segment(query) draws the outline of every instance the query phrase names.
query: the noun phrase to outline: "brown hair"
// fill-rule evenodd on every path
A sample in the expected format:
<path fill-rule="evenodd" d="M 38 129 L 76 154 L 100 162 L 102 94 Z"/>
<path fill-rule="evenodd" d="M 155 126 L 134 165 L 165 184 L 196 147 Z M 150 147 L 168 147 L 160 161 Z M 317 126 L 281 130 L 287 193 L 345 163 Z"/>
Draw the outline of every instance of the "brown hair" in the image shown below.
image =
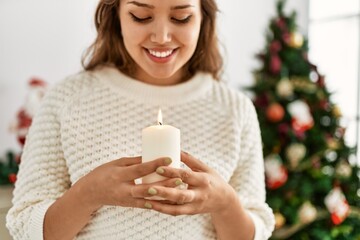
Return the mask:
<path fill-rule="evenodd" d="M 101 65 L 113 65 L 121 71 L 129 75 L 134 75 L 136 64 L 125 48 L 121 33 L 121 29 L 119 17 L 119 12 L 120 0 L 100 0 L 95 13 L 95 24 L 97 32 L 97 36 L 93 44 L 87 50 L 82 59 L 82 64 L 85 70 L 92 70 Z M 186 65 L 189 77 L 194 75 L 198 71 L 209 72 L 217 80 L 219 80 L 223 64 L 223 61 L 219 50 L 218 41 L 216 33 L 216 16 L 218 8 L 214 0 L 201 0 L 202 23 L 197 46 L 193 55 Z"/>

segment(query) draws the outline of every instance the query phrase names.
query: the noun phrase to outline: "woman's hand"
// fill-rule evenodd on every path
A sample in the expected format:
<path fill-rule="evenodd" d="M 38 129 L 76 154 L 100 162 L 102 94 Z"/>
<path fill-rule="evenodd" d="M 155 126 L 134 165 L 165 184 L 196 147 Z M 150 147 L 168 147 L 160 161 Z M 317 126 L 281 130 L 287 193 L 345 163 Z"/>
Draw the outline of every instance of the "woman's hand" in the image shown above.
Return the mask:
<path fill-rule="evenodd" d="M 149 201 L 147 205 L 148 207 L 160 212 L 176 216 L 177 215 L 189 215 L 201 213 L 219 213 L 228 212 L 229 208 L 231 208 L 232 204 L 238 204 L 238 199 L 235 190 L 226 182 L 213 170 L 199 160 L 186 153 L 182 152 L 181 156 L 182 160 L 191 170 L 179 169 L 168 167 L 159 167 L 156 172 L 161 175 L 170 178 L 178 178 L 188 185 L 188 189 L 184 190 L 173 188 L 169 188 L 165 186 L 153 186 L 151 187 L 153 195 L 164 198 L 174 204 L 167 204 L 163 202 L 155 201 Z"/>
<path fill-rule="evenodd" d="M 171 159 L 167 158 L 161 158 L 145 163 L 141 163 L 141 157 L 134 157 L 132 158 L 123 158 L 109 162 L 96 168 L 77 182 L 73 187 L 77 187 L 80 195 L 85 196 L 86 204 L 96 210 L 104 205 L 111 205 L 127 207 L 146 208 L 146 200 L 143 198 L 151 196 L 151 190 L 149 190 L 154 184 L 143 184 L 135 185 L 135 180 L 151 173 L 155 172 L 157 168 L 171 164 Z M 156 185 L 169 188 L 179 186 L 179 179 L 168 179 L 156 183 Z"/>

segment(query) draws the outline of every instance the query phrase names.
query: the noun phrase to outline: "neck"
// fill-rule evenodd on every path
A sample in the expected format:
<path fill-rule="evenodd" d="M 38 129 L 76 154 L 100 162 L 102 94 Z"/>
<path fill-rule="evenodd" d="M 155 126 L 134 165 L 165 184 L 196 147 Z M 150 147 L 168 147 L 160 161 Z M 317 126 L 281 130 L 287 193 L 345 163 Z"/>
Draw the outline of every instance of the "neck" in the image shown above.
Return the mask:
<path fill-rule="evenodd" d="M 179 84 L 186 81 L 191 78 L 188 73 L 186 75 L 184 70 L 179 70 L 179 71 L 169 77 L 159 78 L 154 77 L 148 74 L 143 71 L 140 71 L 133 76 L 132 77 L 139 81 L 149 84 L 159 86 L 170 86 Z"/>

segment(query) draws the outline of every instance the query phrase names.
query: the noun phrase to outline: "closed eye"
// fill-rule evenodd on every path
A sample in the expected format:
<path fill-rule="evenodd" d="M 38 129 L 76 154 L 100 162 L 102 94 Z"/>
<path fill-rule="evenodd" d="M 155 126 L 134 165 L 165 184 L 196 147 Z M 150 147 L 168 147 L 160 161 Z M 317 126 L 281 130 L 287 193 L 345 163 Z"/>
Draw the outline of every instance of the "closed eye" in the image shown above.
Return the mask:
<path fill-rule="evenodd" d="M 192 16 L 193 15 L 189 15 L 188 17 L 182 19 L 172 18 L 171 19 L 175 22 L 181 24 L 186 24 L 187 23 L 191 20 Z"/>
<path fill-rule="evenodd" d="M 141 18 L 140 18 L 136 16 L 132 13 L 129 13 L 132 19 L 136 22 L 138 22 L 143 23 L 148 21 L 152 19 L 151 17 Z"/>

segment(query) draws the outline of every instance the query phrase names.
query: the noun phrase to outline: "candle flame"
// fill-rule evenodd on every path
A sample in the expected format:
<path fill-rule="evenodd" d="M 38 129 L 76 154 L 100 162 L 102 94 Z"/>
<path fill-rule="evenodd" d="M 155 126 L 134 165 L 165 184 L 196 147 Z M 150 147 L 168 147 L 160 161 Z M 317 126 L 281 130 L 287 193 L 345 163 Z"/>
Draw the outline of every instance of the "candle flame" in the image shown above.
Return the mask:
<path fill-rule="evenodd" d="M 158 123 L 159 125 L 163 125 L 162 113 L 161 109 L 159 109 L 158 116 Z"/>

